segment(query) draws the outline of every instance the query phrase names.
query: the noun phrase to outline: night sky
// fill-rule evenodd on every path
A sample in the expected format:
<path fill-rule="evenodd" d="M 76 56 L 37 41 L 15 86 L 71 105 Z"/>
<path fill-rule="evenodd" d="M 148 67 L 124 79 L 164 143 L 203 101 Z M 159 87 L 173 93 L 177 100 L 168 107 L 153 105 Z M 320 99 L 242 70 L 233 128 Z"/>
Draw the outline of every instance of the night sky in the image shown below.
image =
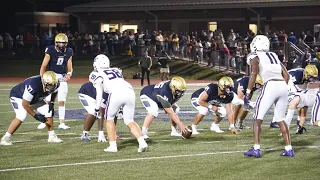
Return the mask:
<path fill-rule="evenodd" d="M 0 32 L 4 32 L 12 30 L 15 26 L 15 12 L 31 12 L 35 10 L 38 11 L 57 12 L 61 12 L 65 9 L 63 8 L 74 5 L 87 3 L 96 1 L 100 1 L 98 0 L 10 0 L 6 1 L 6 0 L 1 3 L 4 3 L 8 5 L 3 4 L 2 8 L 0 12 L 0 22 L 7 26 L 0 26 Z"/>

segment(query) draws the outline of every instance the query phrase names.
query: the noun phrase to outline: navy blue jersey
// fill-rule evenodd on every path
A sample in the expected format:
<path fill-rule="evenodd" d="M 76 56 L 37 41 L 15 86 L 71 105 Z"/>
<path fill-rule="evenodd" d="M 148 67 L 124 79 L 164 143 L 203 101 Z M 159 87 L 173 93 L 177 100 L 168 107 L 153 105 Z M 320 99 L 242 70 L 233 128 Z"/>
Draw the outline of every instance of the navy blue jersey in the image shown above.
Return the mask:
<path fill-rule="evenodd" d="M 304 83 L 303 77 L 304 71 L 304 69 L 302 68 L 296 68 L 294 69 L 288 71 L 288 72 L 291 77 L 292 80 L 294 84 L 296 84 L 300 85 Z"/>
<path fill-rule="evenodd" d="M 141 95 L 145 95 L 147 96 L 155 102 L 157 103 L 159 108 L 163 108 L 163 107 L 160 101 L 158 100 L 157 96 L 160 96 L 167 101 L 172 105 L 178 101 L 181 97 L 174 97 L 170 88 L 170 86 L 169 86 L 171 81 L 165 81 L 167 82 L 163 82 L 153 85 L 149 85 L 145 87 L 141 90 L 140 97 Z"/>
<path fill-rule="evenodd" d="M 96 99 L 96 90 L 94 86 L 93 87 L 93 83 L 89 82 L 88 82 L 84 84 L 83 84 L 79 90 L 78 93 L 84 94 L 91 97 L 91 98 Z M 103 93 L 103 99 L 106 100 L 108 99 L 108 94 L 104 92 Z"/>
<path fill-rule="evenodd" d="M 58 74 L 66 74 L 67 72 L 67 63 L 70 57 L 73 56 L 73 51 L 71 48 L 67 48 L 65 53 L 58 51 L 54 45 L 50 45 L 45 49 L 45 53 L 50 55 L 50 60 L 48 64 L 48 66 L 49 70 L 53 71 Z"/>
<path fill-rule="evenodd" d="M 196 98 L 200 97 L 200 96 L 205 90 L 208 95 L 208 97 L 206 101 L 207 102 L 210 104 L 215 105 L 226 104 L 230 103 L 233 99 L 234 95 L 233 93 L 229 93 L 225 96 L 219 96 L 218 93 L 218 85 L 214 83 L 211 83 L 207 85 L 206 88 L 201 88 L 195 91 L 191 96 L 191 98 Z"/>
<path fill-rule="evenodd" d="M 234 91 L 237 95 L 238 92 L 237 91 L 239 87 L 243 93 L 246 94 L 246 92 L 248 85 L 250 77 L 248 76 L 243 76 L 243 77 L 236 80 L 234 80 L 234 84 L 233 93 Z M 254 87 L 253 90 L 254 92 Z"/>
<path fill-rule="evenodd" d="M 31 106 L 33 104 L 35 104 L 41 101 L 46 97 L 51 94 L 49 93 L 44 91 L 44 90 L 41 77 L 39 74 L 38 76 L 34 76 L 27 79 L 23 82 L 13 87 L 10 92 L 10 97 L 14 97 L 22 99 L 24 99 L 25 96 L 26 98 L 26 93 L 30 93 L 33 97 L 30 102 Z M 60 84 L 58 82 L 58 84 L 56 88 L 58 88 Z M 27 100 L 29 101 L 30 100 L 26 99 Z"/>

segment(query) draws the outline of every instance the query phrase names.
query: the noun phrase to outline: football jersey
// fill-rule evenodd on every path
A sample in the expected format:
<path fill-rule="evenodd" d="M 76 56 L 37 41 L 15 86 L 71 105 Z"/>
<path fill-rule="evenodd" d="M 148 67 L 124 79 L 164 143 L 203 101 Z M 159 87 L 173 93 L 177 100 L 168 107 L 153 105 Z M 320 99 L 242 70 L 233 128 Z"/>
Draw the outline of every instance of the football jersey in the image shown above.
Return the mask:
<path fill-rule="evenodd" d="M 67 64 L 70 57 L 73 56 L 73 50 L 70 48 L 66 48 L 66 51 L 64 52 L 60 52 L 59 49 L 58 51 L 54 45 L 51 45 L 46 47 L 45 52 L 46 54 L 50 55 L 50 59 L 48 65 L 48 69 L 58 74 L 66 74 L 67 72 Z"/>
<path fill-rule="evenodd" d="M 295 84 L 300 85 L 304 83 L 303 77 L 304 69 L 302 68 L 294 68 L 296 69 L 292 69 L 287 72 L 289 73 L 291 80 L 292 78 L 292 82 Z"/>
<path fill-rule="evenodd" d="M 217 106 L 221 104 L 227 104 L 232 102 L 234 95 L 233 93 L 228 93 L 227 95 L 223 96 L 219 96 L 218 93 L 218 85 L 214 83 L 209 83 L 205 88 L 201 88 L 197 90 L 191 95 L 191 99 L 194 98 L 199 98 L 203 92 L 206 92 L 208 95 L 208 97 L 206 101 L 207 102 L 212 105 L 217 105 Z"/>
<path fill-rule="evenodd" d="M 250 77 L 249 76 L 245 76 L 236 80 L 234 80 L 234 84 L 233 93 L 234 91 L 237 95 L 238 91 L 238 88 L 240 88 L 243 93 L 246 94 L 246 92 L 248 85 Z M 255 88 L 254 87 L 252 91 L 254 91 Z"/>
<path fill-rule="evenodd" d="M 78 89 L 78 93 L 83 94 L 89 96 L 94 99 L 96 99 L 96 88 L 92 85 L 94 84 L 90 82 L 86 82 L 88 83 L 83 84 L 79 90 Z M 108 95 L 107 93 L 103 93 L 103 98 L 104 100 L 108 99 Z"/>
<path fill-rule="evenodd" d="M 43 100 L 49 95 L 52 93 L 46 92 L 45 92 L 43 87 L 42 80 L 41 76 L 39 74 L 38 76 L 34 76 L 27 79 L 23 82 L 13 87 L 10 92 L 10 97 L 15 97 L 17 98 L 24 99 L 30 102 L 31 106 L 33 104 L 35 104 Z M 60 84 L 58 83 L 55 92 L 57 92 L 57 90 Z"/>
<path fill-rule="evenodd" d="M 161 103 L 158 99 L 157 96 L 161 96 L 162 98 L 166 100 L 172 105 L 178 101 L 181 97 L 173 96 L 173 94 L 170 88 L 170 82 L 172 81 L 168 80 L 170 81 L 161 82 L 157 84 L 151 85 L 149 85 L 143 88 L 140 93 L 140 97 L 141 95 L 145 95 L 147 96 L 155 102 L 157 103 L 159 108 L 163 108 L 162 104 Z"/>
<path fill-rule="evenodd" d="M 121 72 L 118 68 L 110 68 L 106 70 L 101 71 L 103 70 L 94 73 L 95 78 L 92 81 L 92 78 L 94 77 L 88 77 L 91 79 L 90 81 L 94 83 L 97 81 L 103 81 L 103 84 L 104 92 L 110 94 L 113 92 L 120 91 L 123 89 L 128 88 L 133 89 L 131 85 L 126 81 L 125 81 Z M 90 74 L 90 76 L 94 76 L 91 74 Z"/>
<path fill-rule="evenodd" d="M 283 79 L 282 73 L 282 69 L 280 60 L 279 60 L 277 55 L 273 52 L 255 52 L 249 54 L 247 60 L 247 64 L 250 65 L 250 61 L 256 57 L 258 56 L 259 58 L 259 73 L 261 76 L 263 80 L 263 82 L 266 82 L 272 79 Z"/>

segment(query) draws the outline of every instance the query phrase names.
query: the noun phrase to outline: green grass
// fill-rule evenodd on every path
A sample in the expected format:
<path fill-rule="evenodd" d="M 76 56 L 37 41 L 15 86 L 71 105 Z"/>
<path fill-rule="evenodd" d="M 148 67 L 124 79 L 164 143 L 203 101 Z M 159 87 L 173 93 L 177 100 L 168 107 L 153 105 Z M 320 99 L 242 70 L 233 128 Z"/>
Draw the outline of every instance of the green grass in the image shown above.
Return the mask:
<path fill-rule="evenodd" d="M 171 60 L 170 63 L 170 68 L 171 74 L 178 75 L 190 80 L 216 80 L 223 76 L 227 74 L 234 78 L 238 78 L 238 75 L 233 75 L 227 72 L 220 72 L 216 71 L 211 68 L 203 67 L 195 63 L 179 60 Z M 40 66 L 43 59 L 33 60 L 15 60 L 1 60 L 2 66 L 0 73 L 0 76 L 5 77 L 27 77 L 35 75 L 39 73 Z M 111 62 L 113 67 L 118 67 L 123 69 L 123 74 L 125 78 L 132 78 L 134 74 L 141 71 L 138 65 L 138 58 L 122 57 L 112 57 Z M 74 58 L 73 62 L 74 70 L 73 77 L 82 77 L 87 78 L 93 68 L 92 65 L 93 60 L 89 59 L 86 60 Z M 149 77 L 159 79 L 159 67 L 157 63 L 155 58 L 153 61 L 153 66 Z"/>
<path fill-rule="evenodd" d="M 83 119 L 68 119 L 67 124 L 71 126 L 71 130 L 56 130 L 57 135 L 65 141 L 60 144 L 50 144 L 46 142 L 47 138 L 47 131 L 35 129 L 39 123 L 29 116 L 13 136 L 15 144 L 11 146 L 0 146 L 0 178 L 5 180 L 12 179 L 145 179 L 255 179 L 319 179 L 320 173 L 317 166 L 320 162 L 319 144 L 320 146 L 319 131 L 317 127 L 306 126 L 308 132 L 302 135 L 294 134 L 295 128 L 292 124 L 292 144 L 296 153 L 295 158 L 279 157 L 284 145 L 278 129 L 270 129 L 268 125 L 273 115 L 268 114 L 263 124 L 262 139 L 261 145 L 262 149 L 262 155 L 260 159 L 243 157 L 243 152 L 252 147 L 253 139 L 252 129 L 243 131 L 238 135 L 232 135 L 228 129 L 227 121 L 223 120 L 221 127 L 225 132 L 221 134 L 212 133 L 209 128 L 212 117 L 208 116 L 199 124 L 200 134 L 185 140 L 178 137 L 170 137 L 170 126 L 168 122 L 168 116 L 161 114 L 150 127 L 150 132 L 149 151 L 145 153 L 137 153 L 137 143 L 121 120 L 117 125 L 117 132 L 124 140 L 118 141 L 119 153 L 106 153 L 102 150 L 109 144 L 97 142 L 97 124 L 94 125 L 90 133 L 92 141 L 88 143 L 81 142 L 80 138 L 83 128 Z M 0 136 L 4 134 L 14 114 L 8 98 L 9 90 L 15 84 L 8 84 L 0 83 Z M 189 100 L 192 92 L 199 87 L 191 86 L 183 98 L 178 103 L 182 110 L 181 118 L 186 124 L 191 125 L 195 112 L 185 116 L 185 111 L 195 111 Z M 68 98 L 66 106 L 67 109 L 83 109 L 77 97 L 77 91 L 80 85 L 70 85 Z M 138 97 L 141 88 L 136 86 L 136 121 L 141 127 L 145 111 Z M 247 125 L 252 125 L 251 114 L 248 114 Z M 37 167 L 34 169 L 15 169 L 15 168 Z M 11 171 L 1 172 L 6 169 L 14 169 Z"/>

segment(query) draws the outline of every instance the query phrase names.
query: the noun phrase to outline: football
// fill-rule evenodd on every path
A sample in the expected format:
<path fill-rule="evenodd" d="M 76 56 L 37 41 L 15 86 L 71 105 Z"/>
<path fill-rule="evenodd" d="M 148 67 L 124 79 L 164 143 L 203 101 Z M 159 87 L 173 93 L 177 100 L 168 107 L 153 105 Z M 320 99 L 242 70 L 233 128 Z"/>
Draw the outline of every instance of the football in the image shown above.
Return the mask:
<path fill-rule="evenodd" d="M 192 127 L 190 126 L 188 126 L 188 132 L 186 133 L 182 132 L 182 137 L 185 139 L 187 139 L 191 137 L 192 133 Z"/>

